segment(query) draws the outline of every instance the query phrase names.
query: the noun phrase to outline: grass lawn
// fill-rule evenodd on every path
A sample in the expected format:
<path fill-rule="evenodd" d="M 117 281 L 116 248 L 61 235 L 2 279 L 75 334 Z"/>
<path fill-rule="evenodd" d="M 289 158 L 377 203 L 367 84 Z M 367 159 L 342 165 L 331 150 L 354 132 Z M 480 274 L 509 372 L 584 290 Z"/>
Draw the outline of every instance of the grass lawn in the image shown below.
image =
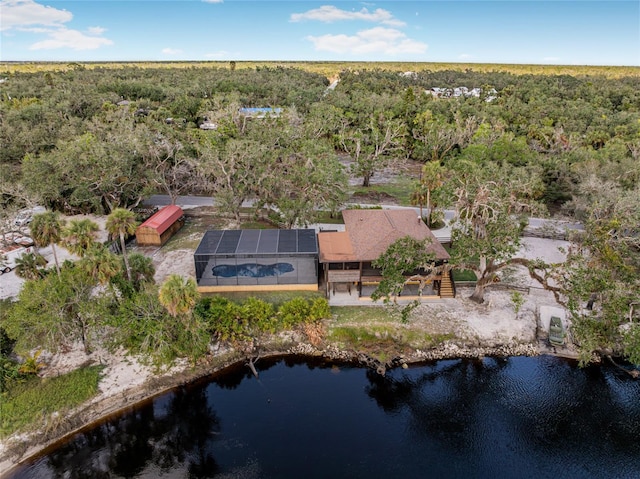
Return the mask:
<path fill-rule="evenodd" d="M 57 412 L 61 422 L 65 415 L 65 412 L 83 403 L 97 394 L 100 377 L 103 366 L 91 366 L 76 370 L 64 375 L 53 378 L 36 378 L 15 384 L 5 393 L 1 396 L 0 405 L 0 437 L 5 437 L 15 432 L 27 430 L 34 425 L 49 424 L 53 427 L 51 415 Z"/>
<path fill-rule="evenodd" d="M 395 178 L 391 182 L 380 184 L 373 183 L 368 187 L 357 187 L 352 191 L 353 198 L 349 201 L 364 203 L 378 203 L 382 201 L 391 199 L 401 206 L 411 206 L 410 196 L 413 190 L 416 179 L 405 175 L 402 175 Z"/>
<path fill-rule="evenodd" d="M 474 282 L 478 280 L 474 272 L 470 270 L 463 270 L 454 269 L 452 272 L 452 277 L 454 281 L 467 281 Z"/>
<path fill-rule="evenodd" d="M 337 307 L 331 307 L 331 312 L 337 323 L 365 323 L 388 322 L 390 319 L 390 312 L 388 308 L 381 306 L 341 306 Z"/>
<path fill-rule="evenodd" d="M 344 221 L 340 212 L 336 213 L 332 213 L 328 211 L 323 211 L 319 213 L 319 217 L 317 221 L 318 223 L 331 224 L 344 224 Z"/>

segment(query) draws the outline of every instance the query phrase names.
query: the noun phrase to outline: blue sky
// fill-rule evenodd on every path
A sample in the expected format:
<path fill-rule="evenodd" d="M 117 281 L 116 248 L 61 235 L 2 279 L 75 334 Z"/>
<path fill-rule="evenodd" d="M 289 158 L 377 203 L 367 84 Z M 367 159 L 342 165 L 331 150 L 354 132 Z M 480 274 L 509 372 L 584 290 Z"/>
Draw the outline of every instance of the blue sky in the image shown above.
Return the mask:
<path fill-rule="evenodd" d="M 389 1 L 377 2 L 290 0 L 92 0 L 55 1 L 50 0 L 0 0 L 0 61 L 201 61 L 205 60 L 344 61 L 398 61 L 640 66 L 640 0 L 555 0 Z"/>

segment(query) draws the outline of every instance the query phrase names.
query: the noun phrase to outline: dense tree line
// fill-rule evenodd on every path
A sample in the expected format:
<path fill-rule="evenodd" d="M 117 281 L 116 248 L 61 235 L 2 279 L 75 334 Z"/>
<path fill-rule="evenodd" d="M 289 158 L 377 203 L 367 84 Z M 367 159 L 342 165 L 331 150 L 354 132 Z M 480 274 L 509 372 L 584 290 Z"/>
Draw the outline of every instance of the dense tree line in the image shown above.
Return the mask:
<path fill-rule="evenodd" d="M 85 69 L 80 66 L 72 70 L 35 73 L 11 73 L 0 86 L 0 158 L 6 191 L 17 182 L 52 207 L 70 212 L 109 212 L 116 207 L 131 207 L 152 191 L 213 192 L 224 182 L 218 168 L 202 165 L 202 156 L 216 156 L 218 165 L 238 161 L 230 151 L 247 141 L 256 147 L 244 160 L 273 172 L 273 146 L 281 148 L 277 164 L 282 164 L 287 148 L 304 152 L 305 144 L 323 145 L 329 153 L 343 152 L 354 159 L 352 172 L 367 186 L 378 171 L 396 158 L 445 162 L 467 153 L 486 160 L 540 168 L 545 187 L 542 200 L 554 210 L 574 198 L 585 166 L 599 162 L 614 175 L 633 166 L 640 154 L 640 91 L 637 77 L 607 78 L 603 76 L 519 75 L 504 72 L 446 71 L 418 71 L 407 75 L 385 70 L 344 70 L 337 88 L 327 91 L 328 79 L 299 69 L 281 67 L 231 70 L 222 68 L 105 68 Z M 288 115 L 259 126 L 238 114 L 238 107 L 283 107 Z M 458 87 L 480 90 L 480 96 L 437 98 L 428 93 L 434 88 L 451 89 Z M 313 169 L 331 168 L 315 181 L 320 181 L 340 170 L 335 161 Z M 216 130 L 203 131 L 197 128 L 206 121 L 216 125 Z M 638 178 L 632 174 L 619 180 L 631 183 Z M 488 98 L 487 92 L 496 90 L 496 98 Z M 4 194 L 4 204 L 14 199 Z"/>
<path fill-rule="evenodd" d="M 483 291 L 502 267 L 513 262 L 524 215 L 561 213 L 585 222 L 585 234 L 575 238 L 569 261 L 564 270 L 541 264 L 525 265 L 566 303 L 574 316 L 575 334 L 587 354 L 599 347 L 621 350 L 640 362 L 637 324 L 632 307 L 639 299 L 638 225 L 640 169 L 640 82 L 638 76 L 623 77 L 516 74 L 499 71 L 421 70 L 403 73 L 381 69 L 344 69 L 334 89 L 323 76 L 294 68 L 260 67 L 253 69 L 201 68 L 84 68 L 80 65 L 70 70 L 6 74 L 0 86 L 0 159 L 3 215 L 34 201 L 66 213 L 106 213 L 133 207 L 151 192 L 165 192 L 175 199 L 179 193 L 215 194 L 223 211 L 239 219 L 243 200 L 252 199 L 255 209 L 269 209 L 275 222 L 286 228 L 314 221 L 319 209 L 338 211 L 347 196 L 349 175 L 371 186 L 381 170 L 403 159 L 425 164 L 412 196 L 418 205 L 427 204 L 428 221 L 438 221 L 437 209 L 448 205 L 459 213 L 454 235 L 460 247 L 453 255 L 454 263 L 475 270 L 479 280 L 474 299 L 482 302 Z M 242 114 L 241 107 L 282 108 L 282 113 L 258 120 Z M 339 160 L 340 156 L 349 158 L 349 171 Z M 454 93 L 458 87 L 478 94 Z M 582 308 L 592 298 L 596 308 Z"/>

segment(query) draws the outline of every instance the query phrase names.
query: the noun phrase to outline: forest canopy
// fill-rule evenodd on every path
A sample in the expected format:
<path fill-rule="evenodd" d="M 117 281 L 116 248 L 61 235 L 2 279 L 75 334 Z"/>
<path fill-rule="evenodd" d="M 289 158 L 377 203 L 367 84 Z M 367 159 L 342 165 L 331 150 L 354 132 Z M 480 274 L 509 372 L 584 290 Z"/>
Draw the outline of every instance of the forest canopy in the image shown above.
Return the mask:
<path fill-rule="evenodd" d="M 329 65 L 342 68 L 332 86 L 318 65 L 267 66 L 187 64 L 174 68 L 152 64 L 50 65 L 50 69 L 27 72 L 35 65 L 5 65 L 0 86 L 0 162 L 3 172 L 3 205 L 22 202 L 27 194 L 60 211 L 109 213 L 115 207 L 131 207 L 152 191 L 191 190 L 196 193 L 213 193 L 220 180 L 215 162 L 239 161 L 229 150 L 240 141 L 256 147 L 246 160 L 257 166 L 291 168 L 286 159 L 294 153 L 312 161 L 304 145 L 310 142 L 328 152 L 349 155 L 354 161 L 350 170 L 368 184 L 379 170 L 401 157 L 421 162 L 449 162 L 471 156 L 481 162 L 501 162 L 539 169 L 544 184 L 543 201 L 553 212 L 564 206 L 567 213 L 585 216 L 581 183 L 592 173 L 628 188 L 637 182 L 640 147 L 640 72 L 630 68 L 620 69 L 614 77 L 608 69 L 589 68 L 579 75 L 557 74 L 557 67 L 549 67 L 550 74 L 527 73 L 527 69 L 490 68 L 442 69 L 443 65 L 411 64 L 413 71 L 378 68 L 376 64 Z M 238 110 L 252 107 L 284 108 L 285 116 L 260 123 L 248 121 Z M 319 175 L 322 180 L 340 173 L 339 165 L 322 160 L 322 168 L 334 169 Z M 20 195 L 11 196 L 9 185 L 22 185 Z M 328 204 L 340 198 L 327 198 Z"/>
<path fill-rule="evenodd" d="M 598 347 L 621 348 L 640 363 L 640 331 L 631 306 L 640 302 L 638 224 L 640 205 L 640 74 L 639 68 L 460 66 L 417 64 L 248 65 L 235 62 L 175 65 L 136 64 L 0 65 L 0 166 L 0 201 L 4 220 L 19 209 L 36 204 L 67 214 L 88 213 L 107 214 L 134 207 L 152 193 L 165 193 L 172 198 L 189 193 L 215 196 L 223 212 L 238 219 L 244 199 L 273 212 L 273 221 L 282 227 L 310 224 L 321 211 L 338 212 L 349 195 L 351 179 L 370 189 L 382 171 L 408 161 L 422 166 L 415 190 L 406 194 L 421 204 L 428 199 L 430 217 L 437 208 L 456 208 L 460 227 L 454 234 L 470 247 L 456 259 L 469 267 L 474 262 L 487 285 L 497 270 L 512 258 L 525 214 L 558 215 L 582 221 L 586 227 L 562 272 L 547 265 L 528 265 L 562 296 L 573 316 L 576 336 L 588 352 Z M 585 311 L 587 301 L 597 306 Z"/>

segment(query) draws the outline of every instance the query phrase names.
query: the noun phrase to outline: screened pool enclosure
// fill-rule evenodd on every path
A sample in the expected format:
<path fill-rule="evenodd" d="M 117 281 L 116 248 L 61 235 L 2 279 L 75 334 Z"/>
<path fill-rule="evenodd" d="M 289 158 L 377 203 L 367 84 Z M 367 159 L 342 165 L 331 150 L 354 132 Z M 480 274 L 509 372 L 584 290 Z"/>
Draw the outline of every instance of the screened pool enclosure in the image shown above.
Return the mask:
<path fill-rule="evenodd" d="M 199 290 L 203 292 L 252 290 L 303 289 L 318 289 L 318 247 L 315 229 L 271 230 L 246 229 L 244 230 L 210 230 L 206 232 L 194 254 L 195 269 Z"/>

